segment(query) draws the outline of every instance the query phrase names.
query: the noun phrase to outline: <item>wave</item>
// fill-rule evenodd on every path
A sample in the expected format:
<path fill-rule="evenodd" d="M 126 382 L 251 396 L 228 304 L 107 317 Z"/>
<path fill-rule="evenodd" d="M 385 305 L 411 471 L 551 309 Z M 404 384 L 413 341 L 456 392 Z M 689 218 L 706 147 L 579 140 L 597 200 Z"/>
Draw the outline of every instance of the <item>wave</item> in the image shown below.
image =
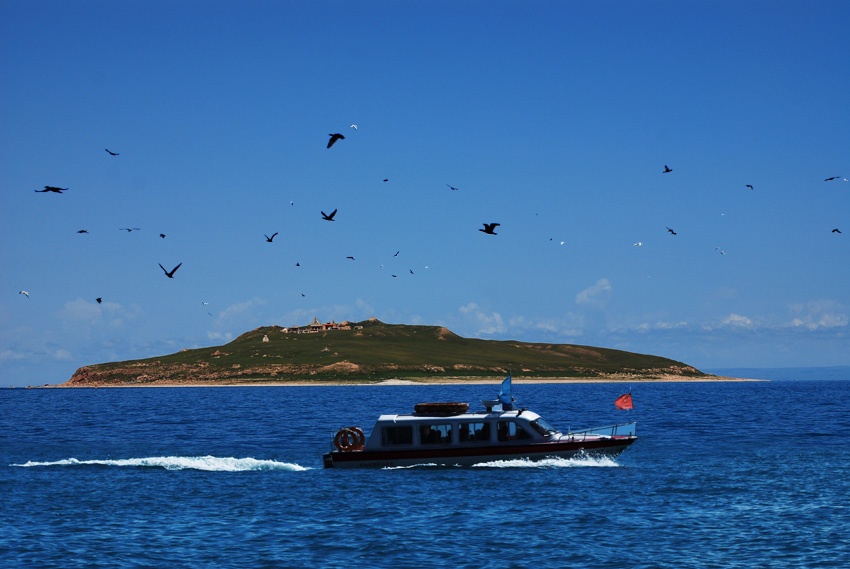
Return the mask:
<path fill-rule="evenodd" d="M 297 464 L 280 462 L 272 460 L 259 460 L 252 458 L 215 457 L 211 456 L 191 457 L 168 456 L 109 460 L 80 460 L 72 458 L 55 461 L 43 462 L 29 461 L 23 464 L 16 464 L 12 466 L 26 467 L 72 466 L 85 465 L 132 467 L 156 467 L 168 470 L 191 470 L 232 472 L 255 471 L 302 471 L 310 470 Z"/>
<path fill-rule="evenodd" d="M 607 456 L 577 456 L 569 458 L 560 458 L 554 457 L 536 461 L 528 459 L 499 460 L 473 465 L 475 467 L 502 468 L 563 468 L 586 467 L 616 467 L 620 466 L 615 460 Z"/>
<path fill-rule="evenodd" d="M 498 460 L 473 464 L 472 467 L 498 468 L 563 468 L 586 467 L 617 467 L 621 466 L 609 456 L 589 456 L 585 455 L 568 458 L 561 458 L 553 457 L 535 461 L 528 459 Z M 424 468 L 444 468 L 448 466 L 434 463 L 421 463 L 412 465 L 388 467 L 384 467 L 383 470 L 398 470 Z M 460 465 L 450 465 L 456 468 Z"/>

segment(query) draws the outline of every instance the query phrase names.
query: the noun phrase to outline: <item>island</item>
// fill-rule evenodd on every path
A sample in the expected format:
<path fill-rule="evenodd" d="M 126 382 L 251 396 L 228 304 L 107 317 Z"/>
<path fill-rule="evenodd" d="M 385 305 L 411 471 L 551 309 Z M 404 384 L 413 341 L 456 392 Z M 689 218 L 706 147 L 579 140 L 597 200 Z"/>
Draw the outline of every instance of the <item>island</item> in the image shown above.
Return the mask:
<path fill-rule="evenodd" d="M 88 365 L 80 368 L 61 387 L 310 384 L 490 383 L 502 381 L 509 373 L 515 382 L 614 381 L 713 381 L 727 379 L 706 374 L 689 365 L 663 357 L 604 348 L 567 344 L 488 340 L 462 337 L 441 326 L 390 324 L 372 318 L 361 322 L 313 322 L 303 327 L 264 326 L 245 333 L 225 345 L 194 349 L 185 349 L 173 354 L 144 359 Z"/>

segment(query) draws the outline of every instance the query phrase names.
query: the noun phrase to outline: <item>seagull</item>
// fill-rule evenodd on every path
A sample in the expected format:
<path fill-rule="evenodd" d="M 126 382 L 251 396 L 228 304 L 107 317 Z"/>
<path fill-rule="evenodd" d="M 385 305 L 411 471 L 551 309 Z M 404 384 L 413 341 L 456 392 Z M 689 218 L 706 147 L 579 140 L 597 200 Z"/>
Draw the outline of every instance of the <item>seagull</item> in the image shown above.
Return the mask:
<path fill-rule="evenodd" d="M 633 245 L 634 246 L 642 246 L 643 244 L 642 242 L 638 242 Z"/>
<path fill-rule="evenodd" d="M 321 212 L 323 219 L 329 221 L 334 221 L 334 217 L 337 212 L 336 208 L 334 211 L 329 214 L 325 214 L 322 210 Z"/>
<path fill-rule="evenodd" d="M 267 241 L 271 243 L 276 235 L 280 232 L 276 232 L 270 237 L 264 234 L 265 237 Z"/>
<path fill-rule="evenodd" d="M 833 180 L 838 179 L 841 177 L 839 176 L 835 176 L 826 179 L 823 181 L 829 181 Z"/>
<path fill-rule="evenodd" d="M 119 155 L 119 153 L 115 153 L 109 150 L 110 149 L 105 149 L 106 152 L 113 156 L 115 156 Z"/>
<path fill-rule="evenodd" d="M 60 194 L 64 191 L 68 191 L 68 188 L 62 188 L 51 186 L 45 186 L 43 190 L 33 190 L 37 193 L 51 192 L 56 193 L 60 193 Z"/>
<path fill-rule="evenodd" d="M 672 168 L 671 170 L 667 165 L 665 165 L 663 173 L 667 173 L 672 172 Z"/>
<path fill-rule="evenodd" d="M 842 232 L 837 228 L 836 228 L 832 230 L 832 233 L 836 233 L 841 234 Z"/>
<path fill-rule="evenodd" d="M 202 301 L 200 302 L 202 302 L 202 306 L 205 305 L 209 304 L 208 302 Z"/>
<path fill-rule="evenodd" d="M 29 297 L 29 293 L 27 291 L 23 290 L 18 293 L 25 295 L 28 299 Z"/>
<path fill-rule="evenodd" d="M 96 297 L 96 302 L 99 304 L 103 303 L 102 302 L 102 298 L 98 297 L 97 299 Z"/>
<path fill-rule="evenodd" d="M 356 124 L 352 124 L 351 127 L 352 128 L 355 130 L 357 130 L 357 128 L 358 128 Z"/>
<path fill-rule="evenodd" d="M 182 262 L 179 264 L 173 269 L 169 272 L 160 264 L 159 265 L 163 271 L 164 271 L 166 276 L 169 278 L 174 278 L 174 274 L 178 268 L 182 265 Z"/>
<path fill-rule="evenodd" d="M 346 138 L 342 135 L 338 133 L 334 134 L 329 134 L 330 138 L 331 137 L 327 145 L 327 148 L 330 148 L 338 139 L 342 139 Z"/>
<path fill-rule="evenodd" d="M 667 227 L 667 231 L 673 235 L 677 235 L 677 233 L 673 230 L 671 228 Z"/>
<path fill-rule="evenodd" d="M 719 247 L 715 247 L 715 251 L 718 251 L 719 254 L 724 255 L 725 255 L 726 251 L 724 250 L 720 250 L 720 248 Z"/>
<path fill-rule="evenodd" d="M 749 188 L 752 190 L 754 189 L 752 185 L 748 184 L 745 186 Z"/>
<path fill-rule="evenodd" d="M 456 191 L 459 189 L 448 184 L 445 185 L 450 188 L 452 191 Z"/>
<path fill-rule="evenodd" d="M 123 230 L 128 231 L 128 233 L 133 231 L 134 230 L 140 230 L 140 228 L 135 228 L 135 227 L 133 228 L 121 228 L 118 230 Z"/>
<path fill-rule="evenodd" d="M 500 226 L 500 224 L 498 223 L 489 223 L 491 224 L 484 223 L 484 229 L 480 229 L 478 230 L 487 234 L 496 235 L 498 234 L 494 232 L 495 227 Z"/>
<path fill-rule="evenodd" d="M 79 234 L 85 234 L 90 233 L 86 230 L 84 229 L 76 231 Z"/>

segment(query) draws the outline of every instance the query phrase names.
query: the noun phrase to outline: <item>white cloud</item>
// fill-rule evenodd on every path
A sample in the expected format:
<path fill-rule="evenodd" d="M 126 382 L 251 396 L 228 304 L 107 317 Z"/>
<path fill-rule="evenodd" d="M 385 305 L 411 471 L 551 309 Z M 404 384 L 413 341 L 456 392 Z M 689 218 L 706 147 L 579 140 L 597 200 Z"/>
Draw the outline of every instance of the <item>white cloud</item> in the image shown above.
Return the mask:
<path fill-rule="evenodd" d="M 69 361 L 73 360 L 73 356 L 68 350 L 64 349 L 57 349 L 53 354 L 53 358 L 60 361 Z"/>
<path fill-rule="evenodd" d="M 812 331 L 824 328 L 831 328 L 846 327 L 850 321 L 847 314 L 843 311 L 843 307 L 836 302 L 820 300 L 818 301 L 811 301 L 807 303 L 791 305 L 789 309 L 793 317 L 785 326 L 793 328 L 803 328 Z"/>
<path fill-rule="evenodd" d="M 747 317 L 733 313 L 732 313 L 720 322 L 724 325 L 736 327 L 744 327 L 749 328 L 753 327 L 753 321 Z"/>
<path fill-rule="evenodd" d="M 601 305 L 606 295 L 604 294 L 613 289 L 608 278 L 602 278 L 593 285 L 583 290 L 576 295 L 576 303 L 584 305 Z"/>
<path fill-rule="evenodd" d="M 487 334 L 489 335 L 506 332 L 507 329 L 500 314 L 495 312 L 488 314 L 481 309 L 476 303 L 470 303 L 459 308 L 460 313 L 477 328 L 476 335 Z"/>

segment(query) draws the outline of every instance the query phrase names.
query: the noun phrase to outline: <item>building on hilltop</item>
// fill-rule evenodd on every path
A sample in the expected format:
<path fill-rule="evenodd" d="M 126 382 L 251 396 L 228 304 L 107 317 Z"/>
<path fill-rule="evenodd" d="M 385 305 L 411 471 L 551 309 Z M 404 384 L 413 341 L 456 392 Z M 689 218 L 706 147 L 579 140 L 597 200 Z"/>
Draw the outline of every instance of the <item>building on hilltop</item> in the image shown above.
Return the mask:
<path fill-rule="evenodd" d="M 323 323 L 314 317 L 313 321 L 307 325 L 303 326 L 295 326 L 283 328 L 280 330 L 284 333 L 294 333 L 299 334 L 324 332 L 332 330 L 342 330 L 361 329 L 363 326 L 354 326 L 348 321 L 337 323 L 335 321 Z"/>

